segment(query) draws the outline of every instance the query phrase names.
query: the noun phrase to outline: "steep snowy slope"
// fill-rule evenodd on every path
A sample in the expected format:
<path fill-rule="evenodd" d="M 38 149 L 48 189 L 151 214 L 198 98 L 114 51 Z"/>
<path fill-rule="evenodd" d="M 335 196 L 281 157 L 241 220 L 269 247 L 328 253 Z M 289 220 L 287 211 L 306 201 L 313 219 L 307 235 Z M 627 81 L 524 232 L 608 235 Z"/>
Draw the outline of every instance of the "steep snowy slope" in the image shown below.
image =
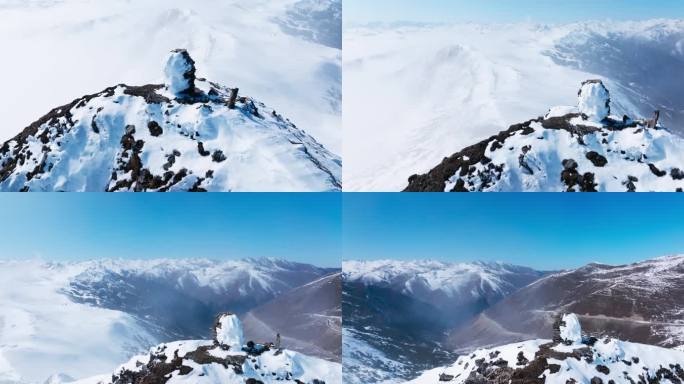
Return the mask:
<path fill-rule="evenodd" d="M 684 352 L 648 345 L 627 342 L 608 337 L 597 338 L 593 335 L 583 333 L 577 315 L 565 314 L 556 318 L 553 340 L 533 340 L 487 349 L 480 349 L 468 355 L 460 357 L 453 365 L 428 371 L 410 383 L 438 383 L 442 382 L 491 384 L 498 383 L 589 383 L 593 384 L 606 383 L 624 384 L 643 383 L 665 384 L 680 383 L 684 378 Z"/>
<path fill-rule="evenodd" d="M 314 384 L 326 383 L 335 384 L 342 384 L 341 365 L 269 345 L 258 344 L 252 345 L 243 338 L 240 322 L 235 314 L 223 314 L 218 317 L 215 326 L 215 334 L 213 340 L 190 341 L 181 341 L 164 344 L 151 348 L 149 354 L 137 356 L 118 368 L 113 375 L 104 375 L 78 381 L 73 384 L 136 384 L 153 383 L 234 384 L 280 383 L 284 382 Z"/>
<path fill-rule="evenodd" d="M 336 11 L 341 5 L 341 0 L 256 0 L 247 2 L 236 0 L 169 1 L 145 0 L 130 1 L 126 0 L 101 1 L 95 0 L 0 0 L 0 51 L 8 54 L 0 64 L 0 72 L 4 74 L 4 86 L 14 91 L 0 93 L 0 113 L 4 117 L 0 130 L 0 142 L 7 140 L 50 109 L 81 96 L 119 83 L 146 84 L 161 82 L 160 59 L 170 50 L 183 47 L 191 51 L 204 76 L 218 83 L 238 85 L 243 92 L 265 102 L 286 115 L 335 153 L 341 153 L 341 49 L 326 44 L 341 33 L 341 19 Z M 316 13 L 302 13 L 301 9 L 319 9 Z M 301 35 L 283 27 L 292 25 Z"/>
<path fill-rule="evenodd" d="M 469 325 L 451 333 L 449 343 L 450 347 L 465 350 L 486 346 L 496 345 L 536 338 L 548 338 L 554 312 L 572 312 L 578 314 L 587 330 L 595 335 L 610 336 L 629 341 L 657 345 L 670 348 L 684 345 L 684 299 L 684 256 L 670 256 L 623 266 L 612 266 L 601 264 L 591 264 L 578 269 L 552 274 L 519 290 L 485 311 Z"/>
<path fill-rule="evenodd" d="M 410 176 L 406 191 L 413 192 L 485 192 L 500 191 L 586 192 L 653 191 L 684 192 L 684 139 L 659 125 L 660 112 L 655 112 L 653 119 L 633 119 L 628 116 L 611 116 L 611 96 L 600 80 L 584 81 L 580 90 L 577 106 L 554 106 L 545 116 L 512 126 L 507 130 L 445 158 L 439 165 L 426 174 Z"/>
<path fill-rule="evenodd" d="M 684 38 L 684 21 L 658 20 L 633 23 L 607 23 L 603 21 L 559 26 L 521 24 L 499 25 L 410 26 L 351 28 L 345 30 L 344 83 L 345 141 L 345 190 L 397 191 L 403 189 L 409 176 L 426 172 L 456 150 L 478 142 L 515 124 L 546 113 L 553 105 L 574 105 L 578 85 L 587 79 L 602 78 L 611 91 L 614 114 L 650 118 L 656 108 L 663 112 L 662 124 L 683 133 L 684 89 L 682 42 Z"/>
<path fill-rule="evenodd" d="M 482 311 L 518 289 L 541 277 L 543 273 L 526 268 L 497 263 L 448 263 L 429 261 L 402 262 L 398 261 L 348 261 L 343 263 L 343 362 L 346 380 L 352 383 L 360 383 L 405 380 L 415 377 L 418 372 L 453 360 L 455 356 L 444 344 L 448 332 L 465 324 Z"/>
<path fill-rule="evenodd" d="M 342 314 L 341 305 L 341 273 L 338 272 L 308 283 L 278 296 L 272 300 L 253 309 L 243 316 L 243 321 L 246 337 L 256 340 L 270 340 L 278 333 L 282 336 L 282 346 L 289 349 L 330 360 L 340 362 L 342 350 L 341 339 Z"/>
<path fill-rule="evenodd" d="M 56 108 L 0 147 L 0 190 L 7 191 L 319 191 L 341 191 L 341 159 L 327 150 L 313 138 L 271 108 L 231 89 L 196 77 L 195 63 L 185 50 L 174 50 L 166 60 L 164 85 L 127 86 L 119 85 L 75 100 L 69 104 Z"/>
<path fill-rule="evenodd" d="M 61 373 L 73 378 L 79 378 L 113 370 L 120 363 L 158 343 L 171 340 L 206 337 L 216 313 L 231 308 L 244 312 L 296 287 L 318 279 L 330 273 L 328 269 L 270 259 L 220 262 L 194 259 L 190 260 L 156 260 L 144 261 L 102 260 L 89 262 L 51 263 L 32 261 L 0 262 L 0 378 L 13 382 L 42 383 L 48 376 Z"/>

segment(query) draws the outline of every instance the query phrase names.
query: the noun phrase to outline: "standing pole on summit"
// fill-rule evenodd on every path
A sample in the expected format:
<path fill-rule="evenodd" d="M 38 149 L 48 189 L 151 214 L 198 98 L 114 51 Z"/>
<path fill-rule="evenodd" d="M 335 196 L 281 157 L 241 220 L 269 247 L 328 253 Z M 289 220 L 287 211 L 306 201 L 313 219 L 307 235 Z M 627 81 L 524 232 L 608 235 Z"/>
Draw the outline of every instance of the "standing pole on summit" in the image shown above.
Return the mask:
<path fill-rule="evenodd" d="M 230 100 L 229 98 L 228 107 L 230 109 L 234 109 L 236 104 L 237 99 L 239 90 L 239 88 L 233 88 L 232 90 L 231 88 Z"/>
<path fill-rule="evenodd" d="M 275 345 L 275 349 L 280 349 L 281 347 L 281 337 L 280 333 L 277 333 L 276 338 Z"/>

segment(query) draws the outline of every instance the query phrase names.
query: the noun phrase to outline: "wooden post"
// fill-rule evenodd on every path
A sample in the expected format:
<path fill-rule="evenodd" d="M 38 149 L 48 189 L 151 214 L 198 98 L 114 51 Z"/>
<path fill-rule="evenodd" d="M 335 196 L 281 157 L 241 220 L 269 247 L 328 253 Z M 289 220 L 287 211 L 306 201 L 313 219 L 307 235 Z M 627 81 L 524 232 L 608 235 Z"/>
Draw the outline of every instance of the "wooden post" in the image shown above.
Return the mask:
<path fill-rule="evenodd" d="M 655 111 L 654 122 L 654 128 L 657 127 L 659 120 L 660 115 L 660 111 L 658 110 Z"/>
<path fill-rule="evenodd" d="M 237 88 L 233 88 L 232 90 L 231 88 L 231 93 L 228 105 L 229 110 L 230 109 L 234 109 L 237 99 L 239 89 Z"/>

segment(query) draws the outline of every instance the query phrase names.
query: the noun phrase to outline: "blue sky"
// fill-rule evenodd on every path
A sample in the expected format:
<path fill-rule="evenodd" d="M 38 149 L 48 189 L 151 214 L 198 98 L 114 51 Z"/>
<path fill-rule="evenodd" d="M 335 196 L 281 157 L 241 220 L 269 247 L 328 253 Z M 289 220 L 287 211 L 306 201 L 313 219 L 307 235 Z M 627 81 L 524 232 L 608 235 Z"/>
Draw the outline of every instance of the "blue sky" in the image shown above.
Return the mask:
<path fill-rule="evenodd" d="M 341 255 L 341 196 L 337 194 L 91 194 L 84 193 L 64 194 L 7 194 L 0 194 L 0 259 L 42 258 L 48 260 L 71 260 L 105 258 L 147 258 L 170 257 L 176 258 L 199 257 L 216 259 L 254 257 L 276 257 L 328 267 L 339 266 Z"/>
<path fill-rule="evenodd" d="M 434 22 L 480 22 L 489 23 L 530 21 L 550 24 L 595 19 L 636 20 L 654 18 L 684 18 L 684 0 L 571 0 L 567 1 L 553 0 L 385 0 L 344 0 L 344 21 L 349 24 L 362 24 L 378 21 L 388 22 L 401 21 Z"/>
<path fill-rule="evenodd" d="M 684 253 L 684 194 L 517 194 L 495 193 L 462 195 L 442 194 L 347 194 L 343 201 L 343 238 L 345 259 L 430 259 L 454 261 L 471 261 L 476 260 L 503 261 L 540 269 L 559 269 L 577 267 L 595 261 L 610 264 L 623 264 L 671 254 Z"/>

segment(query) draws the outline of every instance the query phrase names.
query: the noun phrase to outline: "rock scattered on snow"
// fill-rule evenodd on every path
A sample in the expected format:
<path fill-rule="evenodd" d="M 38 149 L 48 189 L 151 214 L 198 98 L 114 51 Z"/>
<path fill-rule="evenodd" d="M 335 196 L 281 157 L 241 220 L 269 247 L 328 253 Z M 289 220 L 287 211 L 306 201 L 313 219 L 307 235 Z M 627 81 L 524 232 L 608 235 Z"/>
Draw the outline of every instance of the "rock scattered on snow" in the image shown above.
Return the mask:
<path fill-rule="evenodd" d="M 341 365 L 287 350 L 274 350 L 264 345 L 249 342 L 244 346 L 238 344 L 242 339 L 242 327 L 234 314 L 222 314 L 216 319 L 215 326 L 216 340 L 179 341 L 167 343 L 151 348 L 148 354 L 134 357 L 127 363 L 118 368 L 111 376 L 99 376 L 87 379 L 79 380 L 77 384 L 148 384 L 155 383 L 176 384 L 181 383 L 204 384 L 261 384 L 282 383 L 305 384 L 342 384 Z M 261 348 L 250 347 L 256 345 Z"/>
<path fill-rule="evenodd" d="M 186 50 L 176 50 L 171 53 L 165 66 L 166 84 L 135 86 L 120 84 L 91 95 L 86 95 L 52 111 L 0 146 L 0 191 L 136 191 L 164 192 L 169 191 L 233 191 L 316 192 L 341 191 L 341 160 L 293 123 L 263 104 L 244 95 L 237 98 L 234 109 L 227 106 L 234 89 L 195 77 L 194 62 Z"/>
<path fill-rule="evenodd" d="M 455 384 L 496 384 L 505 383 L 524 384 L 635 383 L 668 384 L 684 382 L 684 352 L 648 345 L 627 342 L 610 338 L 581 337 L 581 327 L 577 316 L 572 314 L 559 316 L 557 329 L 564 341 L 533 340 L 487 349 L 481 349 L 467 355 L 461 356 L 453 365 L 428 371 L 409 383 L 417 384 L 449 382 Z"/>

